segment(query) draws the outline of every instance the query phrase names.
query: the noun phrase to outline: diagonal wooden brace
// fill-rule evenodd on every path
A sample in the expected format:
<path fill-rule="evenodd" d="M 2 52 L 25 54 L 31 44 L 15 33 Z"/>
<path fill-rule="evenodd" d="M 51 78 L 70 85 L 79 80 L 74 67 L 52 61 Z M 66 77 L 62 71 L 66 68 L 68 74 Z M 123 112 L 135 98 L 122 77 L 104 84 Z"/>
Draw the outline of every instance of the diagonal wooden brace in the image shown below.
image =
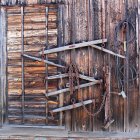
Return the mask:
<path fill-rule="evenodd" d="M 70 105 L 58 108 L 51 111 L 51 113 L 55 113 L 69 110 L 80 107 L 84 104 L 85 105 L 91 104 L 92 103 L 96 101 L 94 100 L 86 100 L 85 102 L 84 100 L 82 104 L 82 102 L 73 104 L 74 105 Z"/>
<path fill-rule="evenodd" d="M 105 42 L 107 42 L 107 39 L 101 39 L 99 40 L 90 41 L 86 42 L 80 43 L 70 45 L 64 46 L 57 48 L 47 50 L 43 51 L 42 51 L 38 54 L 47 54 L 60 52 L 68 50 L 80 48 L 93 45 L 95 44 L 99 44 Z"/>
<path fill-rule="evenodd" d="M 90 82 L 94 82 L 101 83 L 103 81 L 101 80 L 96 80 L 92 77 L 87 76 L 80 74 L 79 73 L 79 78 L 90 81 Z M 68 75 L 67 73 L 65 74 L 60 74 L 47 77 L 48 80 L 52 80 L 61 78 L 65 78 L 69 76 Z"/>
<path fill-rule="evenodd" d="M 109 50 L 102 47 L 100 47 L 96 45 L 89 45 L 92 47 L 106 53 L 119 57 L 124 59 L 125 57 L 125 56 L 118 54 L 115 53 Z"/>
<path fill-rule="evenodd" d="M 42 62 L 52 65 L 57 67 L 64 68 L 64 66 L 57 64 L 54 63 L 50 61 L 46 60 L 36 57 L 25 54 L 22 54 L 22 56 L 30 59 Z"/>

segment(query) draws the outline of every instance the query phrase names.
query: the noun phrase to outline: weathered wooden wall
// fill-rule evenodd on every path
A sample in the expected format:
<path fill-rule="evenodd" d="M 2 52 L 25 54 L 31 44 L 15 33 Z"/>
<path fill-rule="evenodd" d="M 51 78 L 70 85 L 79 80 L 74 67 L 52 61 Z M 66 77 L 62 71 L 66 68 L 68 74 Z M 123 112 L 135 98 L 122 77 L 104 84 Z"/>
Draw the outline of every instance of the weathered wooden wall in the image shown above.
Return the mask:
<path fill-rule="evenodd" d="M 107 48 L 113 51 L 114 39 L 114 33 L 116 24 L 121 20 L 125 18 L 125 1 L 105 1 L 100 0 L 96 1 L 92 0 L 76 0 L 70 1 L 72 0 L 65 0 L 64 14 L 65 20 L 64 29 L 64 44 L 70 44 L 74 42 L 79 42 L 98 39 L 104 38 L 108 38 L 108 43 Z M 111 100 L 112 104 L 111 105 L 114 120 L 116 121 L 110 127 L 109 131 L 138 131 L 138 114 L 137 116 L 138 110 L 138 90 L 136 86 L 130 89 L 127 100 L 128 102 L 127 111 L 128 109 L 128 114 L 126 117 L 125 111 L 124 100 L 123 98 L 113 94 L 111 96 Z M 108 59 L 106 54 L 100 52 L 90 48 L 86 49 L 80 49 L 76 53 L 77 58 L 75 56 L 76 61 L 79 66 L 80 72 L 91 76 L 95 74 L 95 66 L 99 67 L 99 71 L 104 67 L 102 66 L 109 64 Z M 103 124 L 104 119 L 103 117 L 103 113 L 99 113 L 101 114 L 93 119 L 89 117 L 86 121 L 86 130 L 100 131 Z M 72 126 L 73 130 L 82 130 L 82 126 L 84 111 L 81 115 L 82 109 L 78 110 L 77 108 L 76 112 L 71 119 L 73 125 Z M 95 87 L 83 89 L 82 91 L 86 99 L 95 97 L 100 99 L 102 92 L 102 87 L 100 90 L 99 86 L 93 86 Z M 115 91 L 116 87 L 115 79 L 114 75 L 114 71 L 112 71 L 111 80 L 111 91 Z M 134 9 L 138 6 L 136 1 L 128 1 L 130 9 Z M 66 59 L 68 63 L 70 59 L 70 55 L 68 51 Z M 112 69 L 115 62 L 111 61 Z M 112 56 L 110 60 L 115 60 Z M 103 9 L 100 9 L 102 5 Z M 92 105 L 91 108 L 95 108 Z M 128 121 L 127 119 L 128 116 Z"/>
<path fill-rule="evenodd" d="M 7 59 L 8 69 L 7 71 L 8 75 L 8 113 L 8 119 L 11 124 L 16 122 L 20 124 L 22 123 L 22 87 L 22 70 L 21 63 L 22 65 L 21 56 L 22 39 L 21 37 L 22 33 L 21 32 L 21 10 L 19 6 L 15 8 L 7 8 L 7 55 L 8 61 Z M 41 124 L 45 124 L 46 118 L 46 100 L 45 94 L 46 90 L 45 83 L 45 64 L 42 62 L 35 62 L 31 60 L 25 58 L 24 61 L 25 94 L 24 122 L 30 124 L 30 123 Z M 37 56 L 40 51 L 45 48 L 46 44 L 46 7 L 42 6 L 36 7 L 25 7 L 24 10 L 24 52 L 30 55 Z M 56 46 L 57 42 L 57 29 L 56 25 L 57 13 L 57 7 L 53 6 L 49 6 L 48 23 L 48 41 L 49 47 Z M 48 98 L 47 103 L 51 108 L 58 106 L 56 101 L 52 102 Z M 49 85 L 48 91 L 56 90 L 56 82 L 51 83 Z M 53 67 L 49 67 L 49 75 L 55 74 L 57 69 Z M 57 125 L 57 118 L 56 120 L 48 122 L 48 126 L 53 124 Z M 52 58 L 50 55 L 49 59 L 54 60 L 55 56 Z M 47 119 L 49 119 L 48 115 Z"/>
<path fill-rule="evenodd" d="M 107 48 L 113 51 L 114 39 L 114 32 L 116 24 L 122 19 L 124 19 L 125 13 L 125 1 L 119 0 L 65 0 L 63 5 L 59 5 L 57 9 L 52 6 L 52 12 L 50 12 L 50 23 L 48 33 L 49 31 L 49 48 L 54 47 L 59 47 L 63 45 L 98 39 L 107 38 L 108 40 Z M 20 7 L 5 8 L 6 12 L 7 32 L 7 63 L 8 95 L 9 121 L 13 123 L 17 122 L 21 124 L 21 118 L 19 119 L 18 115 L 21 114 L 21 85 L 21 35 L 21 14 Z M 45 71 L 45 65 L 41 62 L 36 62 L 26 59 L 25 62 L 25 94 L 36 94 L 40 98 L 28 97 L 27 106 L 27 115 L 35 115 L 44 116 L 45 119 L 36 119 L 32 122 L 32 118 L 25 121 L 27 122 L 37 124 L 46 124 L 46 103 L 45 105 L 46 99 L 43 95 L 46 91 L 52 91 L 57 89 L 60 81 L 44 82 L 46 72 Z M 45 6 L 42 6 L 35 7 L 25 7 L 25 32 L 24 30 L 25 37 L 24 42 L 25 48 L 25 52 L 32 55 L 38 55 L 38 52 L 45 48 L 46 44 L 46 23 Z M 139 127 L 138 114 L 140 113 L 138 108 L 139 104 L 138 100 L 139 96 L 137 87 L 132 87 L 127 98 L 128 102 L 127 111 L 128 109 L 128 117 L 125 113 L 124 100 L 122 97 L 112 94 L 111 97 L 111 105 L 113 117 L 115 121 L 108 130 L 111 131 L 138 131 Z M 113 68 L 115 58 L 111 57 L 108 63 L 108 55 L 88 47 L 83 49 L 77 49 L 76 52 L 75 59 L 81 73 L 91 76 L 95 76 L 96 66 L 98 69 L 98 73 L 101 77 L 103 74 L 102 68 L 106 65 L 111 64 Z M 84 124 L 87 131 L 102 131 L 102 127 L 104 119 L 104 113 L 103 111 L 96 117 L 94 119 L 86 114 L 82 108 L 78 108 L 73 111 L 68 111 L 60 115 L 65 117 L 65 124 L 68 130 L 81 131 Z M 80 90 L 84 94 L 84 99 L 98 98 L 101 102 L 101 96 L 103 93 L 103 87 L 98 85 Z M 48 56 L 50 60 L 58 62 L 58 57 L 66 63 L 70 63 L 70 52 L 65 52 L 58 55 Z M 112 69 L 111 82 L 111 91 L 117 91 L 115 81 L 114 72 Z M 58 96 L 53 99 L 49 99 L 50 103 L 50 109 L 58 106 Z M 49 125 L 60 125 L 58 114 L 56 116 L 55 122 L 50 119 L 47 123 Z M 49 76 L 57 73 L 57 69 L 53 67 L 48 67 Z M 137 2 L 133 0 L 129 0 L 129 8 L 137 8 Z M 19 3 L 13 0 L 9 1 L 2 0 L 2 4 L 12 5 Z M 69 94 L 64 94 L 66 95 L 59 98 L 64 98 L 64 103 L 69 105 Z M 97 107 L 93 105 L 89 105 L 88 108 L 90 111 L 97 110 L 100 105 L 99 103 Z M 31 100 L 35 102 L 32 112 L 29 109 Z M 34 4 L 38 2 L 37 0 L 28 0 L 26 4 Z M 56 2 L 54 1 L 39 1 L 42 2 Z M 57 15 L 57 12 L 61 12 L 62 15 Z M 46 89 L 46 82 L 49 88 Z M 40 102 L 40 106 L 35 103 Z M 14 120 L 15 116 L 18 118 Z M 86 123 L 82 124 L 84 120 Z M 12 107 L 14 110 L 12 113 Z M 84 119 L 86 116 L 86 122 Z M 37 110 L 38 107 L 39 113 Z M 12 115 L 16 115 L 12 117 Z"/>

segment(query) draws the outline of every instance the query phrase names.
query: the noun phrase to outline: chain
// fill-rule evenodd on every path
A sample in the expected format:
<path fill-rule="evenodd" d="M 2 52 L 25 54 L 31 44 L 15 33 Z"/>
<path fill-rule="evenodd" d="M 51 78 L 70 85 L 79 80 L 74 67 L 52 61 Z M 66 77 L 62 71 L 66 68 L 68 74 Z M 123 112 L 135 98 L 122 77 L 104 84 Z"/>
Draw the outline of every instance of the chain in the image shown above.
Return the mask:
<path fill-rule="evenodd" d="M 76 97 L 74 93 L 75 91 L 75 85 L 78 85 L 79 87 L 79 71 L 77 66 L 75 62 L 71 62 L 71 64 L 70 65 L 66 67 L 66 72 L 68 72 L 69 80 L 69 85 L 71 98 L 71 102 L 74 104 L 76 101 Z"/>
<path fill-rule="evenodd" d="M 75 62 L 71 62 L 69 66 L 67 66 L 66 71 L 67 73 L 68 71 L 69 79 L 69 83 L 70 93 L 71 97 L 75 97 L 73 98 L 71 98 L 71 102 L 74 104 L 76 102 L 75 93 L 74 95 L 75 91 L 75 87 L 77 84 L 78 88 L 78 93 L 80 93 L 80 98 L 79 99 L 81 102 L 85 112 L 90 116 L 94 117 L 98 115 L 100 113 L 104 106 L 106 98 L 106 93 L 104 94 L 102 102 L 98 110 L 94 113 L 92 113 L 89 111 L 88 110 L 85 105 L 83 100 L 83 96 L 82 92 L 80 92 L 80 88 L 79 75 L 79 71 L 77 66 Z"/>

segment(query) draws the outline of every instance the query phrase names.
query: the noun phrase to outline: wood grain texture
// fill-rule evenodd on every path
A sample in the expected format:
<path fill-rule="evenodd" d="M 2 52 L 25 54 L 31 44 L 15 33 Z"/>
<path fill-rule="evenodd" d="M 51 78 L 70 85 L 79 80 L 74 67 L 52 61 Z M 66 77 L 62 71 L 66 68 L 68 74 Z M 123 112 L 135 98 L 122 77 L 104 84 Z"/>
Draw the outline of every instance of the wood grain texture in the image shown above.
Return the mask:
<path fill-rule="evenodd" d="M 85 44 L 86 42 L 100 39 L 100 50 L 94 49 L 98 47 L 92 47 L 88 46 L 84 48 L 77 47 L 75 54 L 75 61 L 78 65 L 79 71 L 82 75 L 84 74 L 88 77 L 100 76 L 104 78 L 103 72 L 104 66 L 108 65 L 108 55 L 100 51 L 101 50 L 112 53 L 114 50 L 114 30 L 117 23 L 124 18 L 125 12 L 125 1 L 117 0 L 73 0 L 65 0 L 65 4 L 61 5 L 64 12 L 58 13 L 59 12 L 55 5 L 49 5 L 50 9 L 48 15 L 48 27 L 46 28 L 46 17 L 45 10 L 46 8 L 42 1 L 32 0 L 26 0 L 27 4 L 41 4 L 43 5 L 30 6 L 25 7 L 25 13 L 24 18 L 25 22 L 24 27 L 24 47 L 26 54 L 31 55 L 36 57 L 40 57 L 39 53 L 45 48 L 50 49 L 45 52 L 49 52 L 53 49 L 59 50 L 61 46 L 71 46 L 78 43 Z M 21 71 L 21 48 L 22 44 L 21 31 L 21 19 L 20 7 L 7 7 L 7 19 L 6 17 L 7 24 L 7 57 L 8 63 L 7 72 L 8 96 L 21 96 L 21 84 L 22 78 Z M 25 106 L 31 110 L 30 114 L 32 114 L 34 108 L 36 110 L 33 114 L 39 115 L 39 111 L 37 114 L 37 108 L 41 108 L 43 116 L 45 112 L 45 105 L 41 103 L 44 102 L 46 91 L 51 93 L 57 90 L 61 80 L 49 80 L 48 76 L 58 75 L 58 69 L 53 66 L 48 66 L 46 76 L 46 68 L 44 63 L 31 60 L 25 57 L 25 92 L 27 96 L 31 94 L 34 96 L 39 94 L 38 101 L 40 104 L 35 104 L 31 106 L 28 104 Z M 117 131 L 121 132 L 125 130 L 139 132 L 139 100 L 138 87 L 132 87 L 129 92 L 128 99 L 129 106 L 128 107 L 129 116 L 127 116 L 129 120 L 129 128 L 126 129 L 124 123 L 126 116 L 124 116 L 124 101 L 121 96 L 111 94 L 111 105 L 112 115 L 115 121 L 108 130 L 111 131 Z M 62 118 L 65 119 L 65 125 L 68 130 L 79 131 L 84 130 L 83 125 L 86 131 L 102 131 L 102 126 L 104 123 L 104 111 L 94 118 L 88 116 L 81 106 L 73 111 L 67 111 L 61 115 L 57 114 L 54 116 L 57 120 L 52 121 L 50 113 L 48 117 L 49 118 L 48 125 L 55 125 L 62 124 Z M 79 90 L 83 95 L 84 100 L 95 98 L 101 102 L 104 91 L 104 84 L 87 87 Z M 57 107 L 61 107 L 70 104 L 70 96 L 68 91 L 64 96 L 57 96 L 50 97 L 46 100 L 52 103 L 47 106 L 49 111 Z M 57 53 L 52 54 L 48 54 L 48 60 L 57 64 L 62 62 L 65 66 L 70 63 L 70 52 L 63 47 L 64 52 L 60 52 L 59 59 Z M 111 77 L 111 91 L 120 92 L 116 87 L 116 81 L 115 72 L 113 68 L 115 64 L 115 57 L 110 55 L 110 62 L 112 66 Z M 16 97 L 15 99 L 18 103 L 9 102 L 11 114 L 20 114 L 20 110 L 14 112 L 14 108 L 21 109 L 21 99 Z M 99 108 L 100 104 L 96 103 L 87 106 L 89 111 L 94 112 Z M 45 124 L 45 120 L 38 119 L 40 120 L 26 120 L 26 122 L 34 124 Z M 16 0 L 2 0 L 2 4 L 13 5 L 17 5 Z M 137 6 L 136 1 L 129 0 L 129 8 L 136 8 Z M 21 123 L 21 117 L 14 118 L 10 117 L 10 122 L 15 123 L 13 122 Z M 103 41 L 102 38 L 107 38 L 108 42 L 108 45 L 101 49 Z M 68 84 L 68 78 L 64 76 L 63 82 Z M 46 90 L 45 84 L 45 80 L 48 80 L 48 89 Z M 81 93 L 77 93 L 76 97 L 78 101 Z M 46 30 L 48 34 L 48 41 L 46 44 Z M 45 0 L 44 2 L 47 3 L 52 2 L 51 0 Z M 61 15 L 61 20 L 57 18 L 60 13 Z M 82 83 L 87 79 L 80 79 Z M 30 99 L 35 103 L 36 99 Z M 84 119 L 87 123 L 82 123 Z M 57 0 L 52 1 L 57 3 Z M 60 43 L 58 46 L 58 39 Z"/>

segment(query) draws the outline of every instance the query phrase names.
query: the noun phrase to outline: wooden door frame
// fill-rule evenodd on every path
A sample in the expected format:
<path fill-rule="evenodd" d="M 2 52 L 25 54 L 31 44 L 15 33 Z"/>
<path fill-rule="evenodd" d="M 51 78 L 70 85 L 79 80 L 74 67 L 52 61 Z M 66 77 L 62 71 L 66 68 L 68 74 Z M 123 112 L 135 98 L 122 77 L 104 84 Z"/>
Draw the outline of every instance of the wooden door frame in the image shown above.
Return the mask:
<path fill-rule="evenodd" d="M 3 104 L 0 104 L 0 114 L 1 112 L 0 119 L 0 125 L 2 128 L 3 124 L 4 124 L 8 122 L 8 86 L 7 73 L 8 75 L 7 67 L 8 69 L 7 64 L 7 16 L 6 18 L 7 8 L 9 6 L 0 6 L 0 28 L 1 32 L 0 33 L 1 33 L 0 42 L 0 80 L 1 78 L 0 85 L 0 102 Z M 64 130 L 64 126 L 60 125 L 61 126 L 57 125 L 59 126 L 54 127 L 56 126 L 46 126 L 43 128 L 63 128 Z M 44 5 L 48 6 L 51 4 L 46 4 Z M 40 5 L 38 4 L 34 4 L 38 6 Z M 15 6 L 17 5 L 13 6 L 11 7 L 17 7 Z M 59 39 L 58 40 L 59 42 Z"/>
<path fill-rule="evenodd" d="M 8 94 L 7 85 L 7 55 L 6 40 L 6 26 L 7 28 L 6 21 L 6 9 L 4 7 L 0 7 L 0 35 L 1 33 L 0 42 L 0 76 L 1 80 L 0 85 L 0 97 L 1 105 L 0 103 L 1 119 L 1 126 L 3 126 L 4 122 L 7 122 L 7 92 Z"/>

